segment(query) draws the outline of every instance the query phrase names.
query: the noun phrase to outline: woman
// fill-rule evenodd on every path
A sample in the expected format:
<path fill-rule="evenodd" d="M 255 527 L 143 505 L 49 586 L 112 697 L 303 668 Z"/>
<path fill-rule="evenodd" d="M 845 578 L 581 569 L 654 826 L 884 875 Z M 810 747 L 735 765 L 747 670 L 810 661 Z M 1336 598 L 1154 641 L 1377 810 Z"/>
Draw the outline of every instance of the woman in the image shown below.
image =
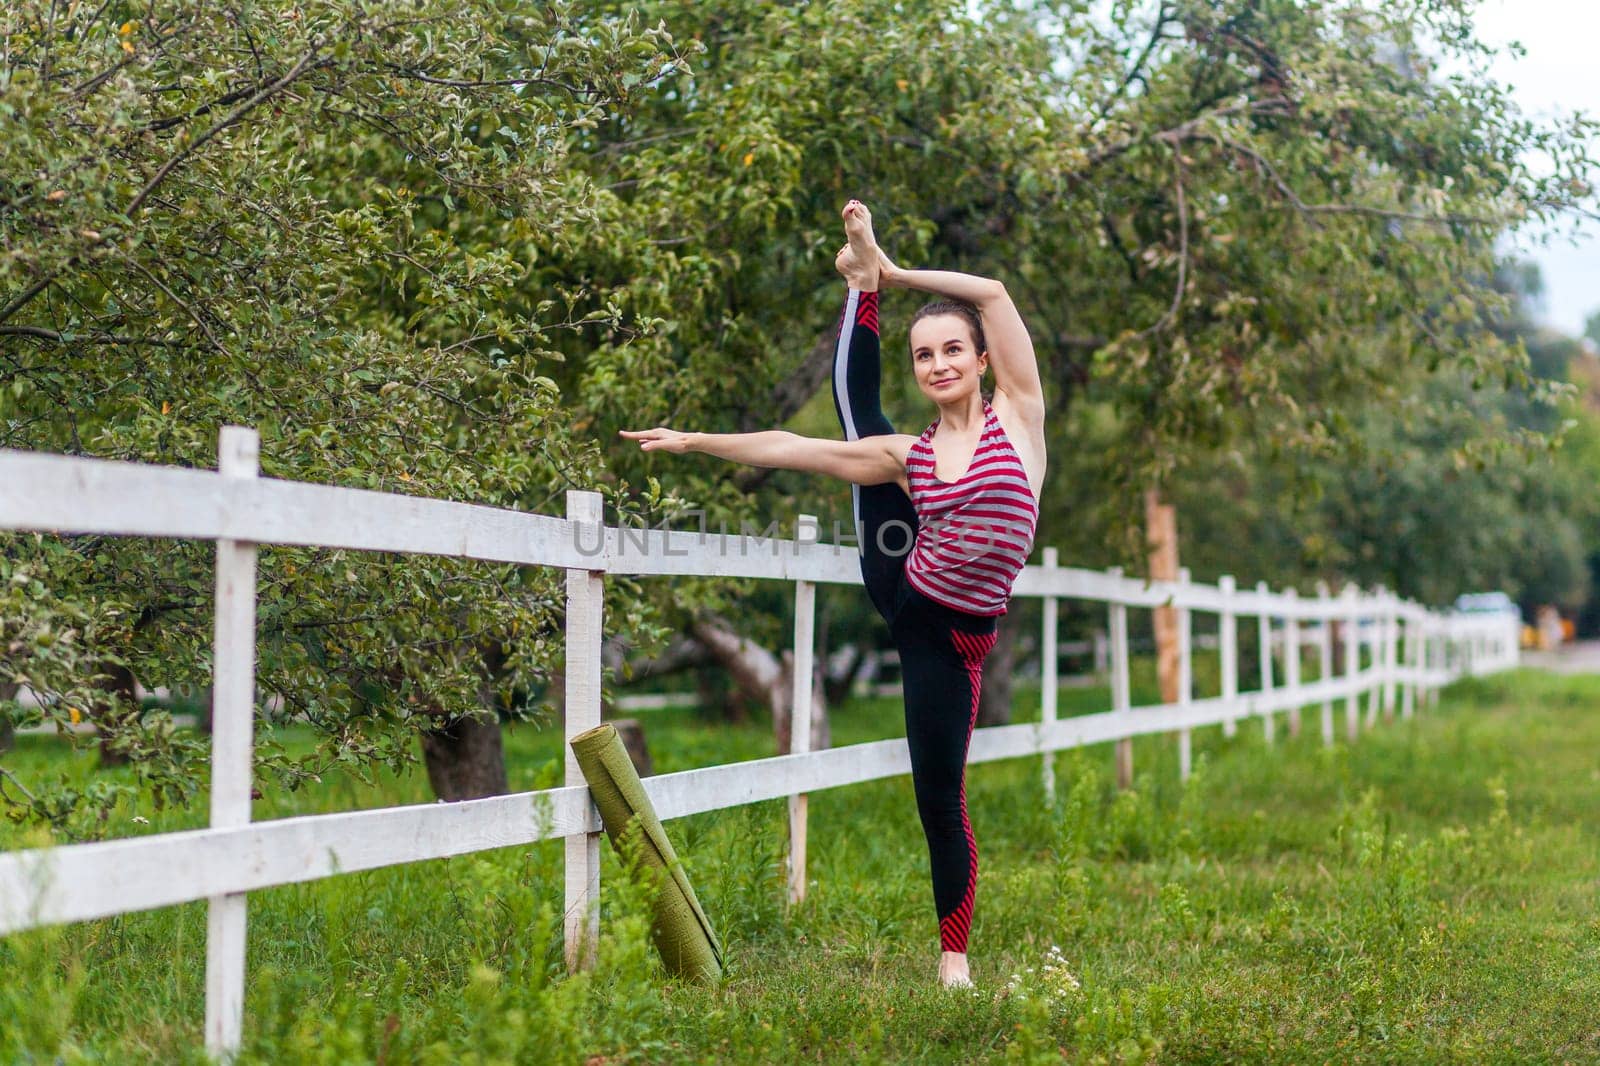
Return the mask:
<path fill-rule="evenodd" d="M 1027 329 L 1001 282 L 959 273 L 899 269 L 877 248 L 867 207 L 853 200 L 842 210 L 848 242 L 835 260 L 849 287 L 835 355 L 833 391 L 845 441 L 812 439 L 781 431 L 734 434 L 681 433 L 667 428 L 623 432 L 646 450 L 705 453 L 745 464 L 825 473 L 851 482 L 864 584 L 900 652 L 907 733 L 916 799 L 928 843 L 941 946 L 940 981 L 947 986 L 971 986 L 967 950 L 976 885 L 977 851 L 964 796 L 965 759 L 978 707 L 983 661 L 994 644 L 998 618 L 1007 608 L 1012 585 L 1031 547 L 1046 464 L 1041 381 Z M 917 384 L 940 414 L 920 437 L 896 433 L 880 408 L 879 286 L 911 288 L 943 297 L 916 312 L 910 330 L 910 359 Z M 992 367 L 996 383 L 992 404 L 980 392 L 981 376 Z"/>

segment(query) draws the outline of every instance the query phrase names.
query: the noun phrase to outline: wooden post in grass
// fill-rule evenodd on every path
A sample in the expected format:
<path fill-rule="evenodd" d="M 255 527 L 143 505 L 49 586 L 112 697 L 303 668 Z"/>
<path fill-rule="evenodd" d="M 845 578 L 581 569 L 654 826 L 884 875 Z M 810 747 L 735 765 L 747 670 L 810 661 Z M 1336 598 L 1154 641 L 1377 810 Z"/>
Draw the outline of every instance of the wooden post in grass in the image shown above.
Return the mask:
<path fill-rule="evenodd" d="M 1177 704 L 1187 708 L 1192 702 L 1193 692 L 1192 645 L 1192 616 L 1188 605 L 1181 605 L 1177 610 L 1178 677 Z M 1192 767 L 1192 730 L 1185 726 L 1179 731 L 1178 739 L 1180 778 L 1185 781 L 1189 778 Z M 1177 576 L 1178 584 L 1184 588 L 1192 581 L 1188 567 L 1180 567 Z"/>
<path fill-rule="evenodd" d="M 1384 620 L 1381 599 L 1384 591 L 1382 586 L 1377 586 L 1370 598 L 1371 617 L 1367 628 L 1368 634 L 1371 685 L 1368 690 L 1368 696 L 1365 723 L 1368 730 L 1377 726 L 1385 694 L 1386 681 L 1384 668 L 1385 660 Z"/>
<path fill-rule="evenodd" d="M 814 681 L 815 583 L 798 579 L 796 586 L 794 630 L 793 685 L 790 739 L 790 754 L 802 754 L 810 751 L 812 730 Z M 790 905 L 796 905 L 804 900 L 806 889 L 806 862 L 808 794 L 801 793 L 789 797 L 789 833 L 788 892 Z M 819 538 L 819 525 L 816 515 L 801 514 L 797 518 L 796 539 L 798 545 L 816 544 Z"/>
<path fill-rule="evenodd" d="M 1180 563 L 1174 504 L 1163 502 L 1159 489 L 1149 488 L 1145 495 L 1146 540 L 1149 579 L 1159 582 L 1176 582 Z M 1152 633 L 1154 637 L 1157 681 L 1161 704 L 1176 704 L 1178 700 L 1178 645 L 1176 608 L 1169 604 L 1156 604 L 1151 609 Z"/>
<path fill-rule="evenodd" d="M 1434 678 L 1434 672 L 1443 667 L 1443 648 L 1438 637 L 1438 621 L 1431 614 L 1426 622 L 1422 624 L 1422 667 L 1427 675 L 1427 706 L 1438 707 L 1438 682 Z"/>
<path fill-rule="evenodd" d="M 1327 582 L 1320 580 L 1315 584 L 1321 613 L 1318 645 L 1319 657 L 1319 682 L 1326 682 L 1332 677 L 1333 659 L 1333 616 L 1331 606 L 1331 594 Z M 1332 698 L 1324 698 L 1321 709 L 1321 734 L 1324 747 L 1331 747 L 1334 742 L 1334 711 Z"/>
<path fill-rule="evenodd" d="M 1297 696 L 1301 686 L 1300 631 L 1301 624 L 1298 612 L 1298 590 L 1291 587 L 1284 592 L 1290 602 L 1284 625 L 1284 639 L 1285 657 L 1284 661 L 1285 687 Z M 1298 738 L 1301 731 L 1301 705 L 1297 701 L 1288 710 L 1288 734 L 1291 739 Z"/>
<path fill-rule="evenodd" d="M 1382 704 L 1384 721 L 1390 721 L 1395 717 L 1398 707 L 1398 678 L 1400 629 L 1399 625 L 1398 598 L 1393 592 L 1385 590 L 1382 595 L 1384 681 Z"/>
<path fill-rule="evenodd" d="M 1059 690 L 1058 667 L 1059 654 L 1058 599 L 1052 595 L 1045 595 L 1042 602 L 1041 663 L 1041 723 L 1046 726 L 1057 719 Z M 1054 752 L 1046 751 L 1042 757 L 1042 783 L 1047 802 L 1053 804 L 1055 797 Z M 1058 568 L 1058 548 L 1046 547 L 1043 551 L 1043 567 L 1048 577 Z"/>
<path fill-rule="evenodd" d="M 1345 602 L 1344 622 L 1345 628 L 1344 653 L 1344 675 L 1352 685 L 1346 697 L 1346 738 L 1348 743 L 1354 744 L 1359 737 L 1360 719 L 1360 695 L 1354 684 L 1360 669 L 1360 609 L 1357 590 L 1353 584 L 1347 583 L 1341 591 L 1341 597 Z"/>
<path fill-rule="evenodd" d="M 1270 694 L 1274 688 L 1272 645 L 1272 619 L 1265 602 L 1270 593 L 1269 585 L 1264 581 L 1259 581 L 1256 587 L 1257 596 L 1263 601 L 1258 614 L 1258 627 L 1260 654 L 1259 671 L 1261 692 L 1265 695 Z M 1274 744 L 1275 728 L 1274 711 L 1265 708 L 1262 712 L 1263 738 L 1268 745 Z"/>
<path fill-rule="evenodd" d="M 601 725 L 601 685 L 603 622 L 603 570 L 568 569 L 567 578 L 564 751 L 565 755 L 565 784 L 569 787 L 586 787 L 586 781 L 571 746 L 570 739 Z M 584 832 L 565 837 L 564 957 L 569 971 L 589 969 L 593 964 L 598 935 L 598 911 L 600 887 L 599 832 Z M 582 543 L 601 543 L 602 497 L 596 492 L 568 490 L 566 498 L 568 520 L 590 528 L 583 537 Z"/>
<path fill-rule="evenodd" d="M 1416 704 L 1419 642 L 1418 641 L 1418 626 L 1408 604 L 1401 620 L 1401 634 L 1403 638 L 1403 661 L 1406 665 L 1406 677 L 1401 687 L 1401 717 L 1406 720 L 1413 716 Z"/>
<path fill-rule="evenodd" d="M 1125 714 L 1131 711 L 1131 691 L 1128 635 L 1127 630 L 1127 606 L 1114 600 L 1109 607 L 1109 620 L 1111 663 L 1111 682 L 1113 710 Z M 1133 743 L 1131 737 L 1116 741 L 1116 776 L 1118 789 L 1127 789 L 1133 785 Z M 1114 578 L 1122 578 L 1122 567 L 1114 567 L 1107 572 Z"/>
<path fill-rule="evenodd" d="M 257 552 L 255 544 L 224 538 L 216 541 L 214 606 L 212 776 L 210 796 L 210 825 L 217 830 L 246 826 L 251 819 Z M 212 1057 L 229 1058 L 239 1050 L 242 1035 L 247 925 L 247 894 L 240 892 L 210 897 L 208 907 L 206 973 L 205 1046 Z M 259 436 L 254 429 L 224 426 L 219 437 L 219 472 L 224 479 L 256 479 L 259 466 Z"/>
<path fill-rule="evenodd" d="M 1233 576 L 1224 574 L 1219 578 L 1218 587 L 1223 603 L 1219 618 L 1220 694 L 1226 709 L 1226 716 L 1223 720 L 1223 735 L 1230 738 L 1236 734 L 1236 712 L 1238 692 L 1238 657 L 1236 616 L 1231 602 L 1236 590 L 1236 584 Z"/>

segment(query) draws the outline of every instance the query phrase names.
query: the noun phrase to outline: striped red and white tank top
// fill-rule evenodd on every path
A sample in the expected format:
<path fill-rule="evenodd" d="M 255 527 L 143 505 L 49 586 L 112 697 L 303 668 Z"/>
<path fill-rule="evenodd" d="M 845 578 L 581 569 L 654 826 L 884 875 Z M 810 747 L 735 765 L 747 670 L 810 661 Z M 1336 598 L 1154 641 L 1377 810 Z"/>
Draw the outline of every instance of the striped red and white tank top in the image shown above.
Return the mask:
<path fill-rule="evenodd" d="M 912 587 L 944 606 L 977 615 L 1000 615 L 1006 611 L 1014 582 L 1032 547 L 1039 512 L 1021 460 L 990 404 L 985 401 L 983 430 L 968 470 L 956 482 L 944 482 L 935 475 L 935 456 L 931 440 L 940 422 L 934 421 L 910 449 L 906 461 L 911 498 L 920 527 L 904 572 Z"/>

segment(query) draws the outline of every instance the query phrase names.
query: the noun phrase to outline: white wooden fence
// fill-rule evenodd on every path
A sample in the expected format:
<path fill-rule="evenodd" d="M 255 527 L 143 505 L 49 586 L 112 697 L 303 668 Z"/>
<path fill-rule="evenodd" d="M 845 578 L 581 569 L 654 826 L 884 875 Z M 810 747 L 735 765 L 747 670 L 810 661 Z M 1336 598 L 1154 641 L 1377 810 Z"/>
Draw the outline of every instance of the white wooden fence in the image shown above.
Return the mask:
<path fill-rule="evenodd" d="M 567 518 L 257 477 L 255 431 L 223 429 L 218 472 L 0 451 L 0 529 L 216 540 L 213 778 L 209 829 L 0 854 L 0 933 L 209 900 L 205 1038 L 211 1053 L 226 1056 L 240 1045 L 245 985 L 246 893 L 255 890 L 392 865 L 558 838 L 566 840 L 566 945 L 569 964 L 584 966 L 598 931 L 599 819 L 570 757 L 565 787 L 470 801 L 250 822 L 257 544 L 430 554 L 567 569 L 566 726 L 569 737 L 600 722 L 603 579 L 606 574 L 735 576 L 790 581 L 796 586 L 794 754 L 651 777 L 644 784 L 658 813 L 665 819 L 777 798 L 790 799 L 790 895 L 804 895 L 806 793 L 910 772 L 902 738 L 808 753 L 815 586 L 860 584 L 855 548 L 818 543 L 816 521 L 802 516 L 795 540 L 604 527 L 598 493 L 570 492 Z M 1113 706 L 1102 712 L 1058 720 L 1055 657 L 1045 656 L 1041 722 L 981 729 L 971 741 L 971 763 L 1043 754 L 1045 789 L 1053 789 L 1050 752 L 1116 740 L 1122 770 L 1131 770 L 1131 737 L 1176 732 L 1185 774 L 1192 730 L 1256 719 L 1270 741 L 1281 713 L 1296 730 L 1301 708 L 1320 707 L 1322 741 L 1334 743 L 1336 703 L 1344 702 L 1346 738 L 1357 738 L 1365 696 L 1367 725 L 1395 709 L 1405 716 L 1452 678 L 1514 666 L 1518 652 L 1518 623 L 1510 616 L 1444 616 L 1380 592 L 1309 597 L 1220 584 L 1157 583 L 1059 566 L 1054 549 L 1044 549 L 1042 565 L 1025 568 L 1014 594 L 1044 600 L 1042 647 L 1056 647 L 1057 599 L 1074 598 L 1107 604 Z M 1134 707 L 1130 695 L 1127 611 L 1168 604 L 1180 611 L 1181 693 L 1176 703 Z M 1190 627 L 1192 612 L 1220 617 L 1221 695 L 1193 698 Z M 1262 677 L 1256 691 L 1239 691 L 1237 618 L 1257 617 Z M 1309 635 L 1320 653 L 1317 679 L 1301 678 L 1300 638 Z M 1346 625 L 1342 670 L 1334 672 L 1332 622 Z M 1271 648 L 1285 648 L 1281 680 Z"/>

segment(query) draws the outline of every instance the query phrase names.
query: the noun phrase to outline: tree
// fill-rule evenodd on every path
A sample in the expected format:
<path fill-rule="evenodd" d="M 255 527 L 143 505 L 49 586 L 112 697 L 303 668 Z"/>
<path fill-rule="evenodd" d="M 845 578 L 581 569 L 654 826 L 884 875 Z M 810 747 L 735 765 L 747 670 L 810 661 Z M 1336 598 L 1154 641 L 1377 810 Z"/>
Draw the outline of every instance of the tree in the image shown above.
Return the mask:
<path fill-rule="evenodd" d="M 1528 125 L 1481 69 L 1487 50 L 1472 38 L 1463 6 L 1198 0 L 1116 5 L 1098 22 L 1084 5 L 903 5 L 877 1 L 781 6 L 729 1 L 641 8 L 705 43 L 693 84 L 610 126 L 590 157 L 609 190 L 607 239 L 652 246 L 659 266 L 625 297 L 671 324 L 641 342 L 603 346 L 586 359 L 580 396 L 606 432 L 628 418 L 734 430 L 794 417 L 795 428 L 833 432 L 822 391 L 837 287 L 826 269 L 838 200 L 856 194 L 874 202 L 886 246 L 903 261 L 931 261 L 1004 277 L 1033 325 L 1056 417 L 1041 534 L 1086 559 L 1109 530 L 1135 531 L 1144 491 L 1169 489 L 1185 456 L 1217 454 L 1268 438 L 1287 455 L 1332 455 L 1349 446 L 1353 414 L 1377 403 L 1400 407 L 1419 378 L 1396 367 L 1517 381 L 1526 358 L 1495 333 L 1494 241 L 1511 226 L 1561 213 L 1588 196 L 1585 124 Z M 672 483 L 719 515 L 745 515 L 796 489 L 788 476 L 742 475 L 730 484 L 675 462 Z M 1467 63 L 1474 75 L 1442 80 L 1421 56 L 1427 51 Z M 1549 177 L 1533 177 L 1519 160 L 1540 149 L 1563 162 Z M 924 410 L 900 380 L 889 382 L 891 414 Z M 1087 455 L 1078 450 L 1086 409 L 1108 447 Z M 634 480 L 658 467 L 638 455 L 612 459 Z M 1085 484 L 1104 485 L 1099 516 L 1085 522 Z M 992 673 L 994 703 L 1009 704 Z M 1116 554 L 1137 558 L 1132 536 Z"/>
<path fill-rule="evenodd" d="M 1511 299 L 1494 327 L 1505 344 L 1528 352 L 1530 378 L 1525 388 L 1491 389 L 1460 371 L 1420 376 L 1406 387 L 1411 400 L 1397 411 L 1380 407 L 1354 414 L 1347 435 L 1351 445 L 1335 455 L 1304 462 L 1261 446 L 1184 468 L 1184 480 L 1196 486 L 1184 498 L 1198 522 L 1198 550 L 1208 574 L 1242 566 L 1283 583 L 1312 575 L 1384 586 L 1430 604 L 1445 605 L 1463 591 L 1501 587 L 1523 601 L 1525 611 L 1546 602 L 1574 612 L 1589 599 L 1591 584 L 1586 555 L 1593 550 L 1596 513 L 1591 484 L 1600 465 L 1594 414 L 1569 383 L 1587 360 L 1576 342 L 1536 327 L 1530 314 L 1539 288 L 1536 269 L 1509 263 L 1497 272 L 1497 288 Z"/>
<path fill-rule="evenodd" d="M 276 0 L 240 10 L 195 3 L 161 6 L 119 24 L 98 8 L 27 0 L 8 6 L 0 39 L 0 231 L 0 445 L 209 467 L 220 424 L 258 426 L 265 474 L 550 511 L 566 486 L 591 487 L 600 462 L 593 440 L 561 418 L 551 339 L 569 331 L 627 329 L 622 317 L 601 307 L 577 315 L 565 294 L 529 283 L 529 265 L 594 221 L 595 192 L 568 161 L 568 144 L 681 68 L 686 57 L 665 30 L 565 2 L 516 10 L 487 1 L 378 7 L 336 0 L 309 5 Z M 291 761 L 265 736 L 264 767 L 290 786 L 334 767 L 406 762 L 415 734 L 484 712 L 525 713 L 520 696 L 547 674 L 560 646 L 559 575 L 451 561 L 274 548 L 261 553 L 260 682 L 328 738 L 315 757 Z M 85 658 L 173 686 L 206 681 L 211 553 L 204 545 L 7 537 L 5 565 L 49 586 L 84 616 L 73 637 Z M 201 769 L 195 742 L 120 702 L 106 717 L 109 745 L 128 752 L 153 784 L 190 792 Z M 58 697 L 43 713 L 64 718 L 72 705 Z M 0 682 L 17 680 L 18 664 L 8 657 Z"/>
<path fill-rule="evenodd" d="M 1527 124 L 1483 73 L 1463 4 L 1199 0 L 1091 5 L 844 0 L 825 5 L 728 0 L 558 4 L 509 13 L 484 1 L 376 12 L 337 0 L 307 9 L 278 0 L 244 15 L 188 6 L 166 20 L 100 26 L 90 13 L 27 0 L 6 16 L 4 105 L 20 119 L 0 151 L 0 327 L 6 444 L 209 466 L 215 426 L 227 420 L 262 426 L 266 473 L 552 510 L 569 484 L 603 489 L 611 514 L 657 521 L 698 506 L 712 526 L 806 509 L 847 526 L 846 496 L 803 478 L 687 461 L 666 469 L 615 439 L 622 426 L 657 421 L 724 431 L 778 423 L 833 434 L 825 384 L 840 287 L 830 268 L 844 198 L 871 201 L 896 258 L 1003 277 L 1034 328 L 1054 415 L 1041 537 L 1081 564 L 1138 558 L 1137 516 L 1146 489 L 1177 493 L 1181 471 L 1268 443 L 1281 456 L 1336 457 L 1369 407 L 1433 403 L 1420 385 L 1432 372 L 1497 388 L 1525 374 L 1525 354 L 1494 332 L 1493 244 L 1510 227 L 1585 203 L 1590 162 L 1581 124 Z M 526 714 L 558 648 L 559 590 L 551 574 L 464 564 L 274 549 L 263 552 L 263 683 L 330 738 L 318 759 L 296 766 L 264 746 L 270 767 L 291 783 L 332 764 L 403 763 L 417 730 L 480 712 Z M 50 575 L 93 624 L 95 654 L 179 684 L 202 679 L 206 554 L 193 546 L 75 541 Z M 690 618 L 722 611 L 738 591 L 701 581 L 608 583 L 608 611 L 647 653 Z M 888 374 L 885 401 L 899 425 L 920 426 L 929 410 L 904 375 Z M 1428 47 L 1467 62 L 1468 76 L 1439 80 L 1418 58 Z M 37 543 L 11 539 L 7 559 L 42 571 Z M 1541 149 L 1560 164 L 1539 178 L 1518 161 Z M 180 741 L 138 735 L 141 749 L 179 751 Z M 994 706 L 1008 707 L 1001 673 L 990 672 Z"/>

